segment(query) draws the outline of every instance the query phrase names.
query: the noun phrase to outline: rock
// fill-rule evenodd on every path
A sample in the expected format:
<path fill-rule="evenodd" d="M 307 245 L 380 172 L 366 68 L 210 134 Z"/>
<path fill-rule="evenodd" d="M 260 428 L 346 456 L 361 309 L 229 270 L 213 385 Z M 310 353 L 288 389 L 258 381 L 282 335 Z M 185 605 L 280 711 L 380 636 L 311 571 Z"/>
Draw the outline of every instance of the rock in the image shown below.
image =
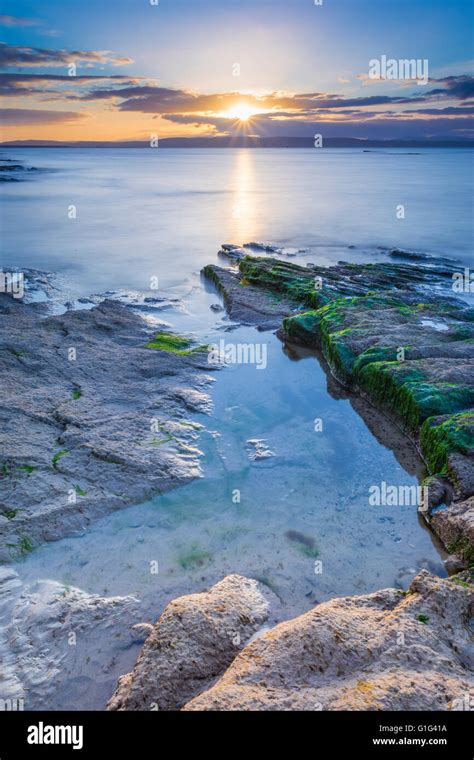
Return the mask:
<path fill-rule="evenodd" d="M 447 470 L 455 480 L 456 495 L 461 500 L 465 499 L 474 494 L 474 471 L 472 454 L 459 452 L 461 451 L 451 450 L 447 456 Z"/>
<path fill-rule="evenodd" d="M 267 459 L 275 456 L 275 454 L 269 447 L 265 439 L 248 439 L 246 442 L 249 448 L 251 449 L 249 453 L 249 459 L 252 461 L 257 461 Z"/>
<path fill-rule="evenodd" d="M 218 252 L 218 256 L 223 256 L 232 261 L 239 261 L 248 254 L 243 248 L 236 245 L 230 244 L 223 244 L 221 248 Z"/>
<path fill-rule="evenodd" d="M 215 312 L 220 312 L 224 310 L 222 306 L 219 304 L 211 304 L 210 309 Z"/>
<path fill-rule="evenodd" d="M 139 620 L 139 601 L 132 597 L 101 597 L 52 581 L 39 581 L 23 587 L 15 571 L 0 568 L 0 646 L 2 666 L 2 698 L 24 698 L 25 709 L 69 710 L 96 709 L 98 705 L 104 706 L 118 675 L 129 660 L 134 639 L 129 628 Z"/>
<path fill-rule="evenodd" d="M 108 706 L 109 710 L 177 710 L 194 696 L 212 684 L 215 678 L 222 674 L 240 649 L 261 626 L 268 617 L 268 604 L 255 582 L 237 575 L 229 575 L 206 592 L 182 597 L 173 601 L 167 606 L 147 639 L 133 671 L 119 679 L 118 686 Z"/>
<path fill-rule="evenodd" d="M 408 595 L 391 588 L 364 596 L 334 599 L 321 604 L 298 618 L 282 623 L 244 647 L 224 674 L 209 688 L 188 702 L 183 709 L 187 711 L 210 710 L 306 710 L 438 710 L 461 709 L 474 686 L 472 675 L 473 658 L 468 623 L 474 609 L 473 587 L 450 580 L 442 580 L 423 570 L 413 581 Z"/>
<path fill-rule="evenodd" d="M 203 270 L 203 274 L 209 279 L 214 282 L 223 296 L 226 308 L 231 318 L 244 324 L 256 325 L 263 329 L 275 329 L 280 326 L 282 319 L 291 312 L 294 307 L 293 303 L 283 298 L 277 301 L 274 297 L 258 288 L 247 284 L 241 285 L 241 279 L 235 272 L 213 265 L 208 265 Z"/>
<path fill-rule="evenodd" d="M 144 643 L 149 635 L 153 632 L 153 625 L 148 623 L 139 623 L 131 626 L 131 634 L 133 638 L 134 642 L 140 643 Z"/>
<path fill-rule="evenodd" d="M 383 292 L 395 290 L 406 290 L 419 295 L 423 290 L 429 299 L 429 289 L 445 289 L 445 296 L 452 295 L 452 277 L 457 268 L 452 264 L 441 264 L 437 267 L 397 263 L 355 264 L 341 261 L 336 265 L 328 267 L 313 265 L 309 267 L 268 257 L 256 257 L 248 256 L 239 262 L 239 275 L 251 284 L 288 298 L 297 304 L 301 303 L 307 308 L 319 308 L 333 300 L 345 296 L 360 296 L 375 292 Z M 434 293 L 431 300 L 437 300 Z"/>
<path fill-rule="evenodd" d="M 281 253 L 281 248 L 272 244 L 265 243 L 253 241 L 243 244 L 243 248 L 249 249 L 257 252 L 276 253 L 276 254 Z"/>
<path fill-rule="evenodd" d="M 444 564 L 449 574 L 455 574 L 460 572 L 466 569 L 466 562 L 462 560 L 456 555 L 450 555 L 444 560 Z"/>
<path fill-rule="evenodd" d="M 151 335 L 145 320 L 122 305 L 108 300 L 90 310 L 71 311 L 63 315 L 44 318 L 37 308 L 0 295 L 0 334 L 2 398 L 0 402 L 1 444 L 0 475 L 2 491 L 0 506 L 0 562 L 19 557 L 43 542 L 81 533 L 93 519 L 187 482 L 200 475 L 200 452 L 196 445 L 202 425 L 190 422 L 188 412 L 208 412 L 211 407 L 208 392 L 211 367 L 202 353 L 193 350 L 178 352 L 149 348 Z"/>
<path fill-rule="evenodd" d="M 455 262 L 455 260 L 449 257 L 435 257 L 429 254 L 415 251 L 407 251 L 399 249 L 391 249 L 386 254 L 392 258 L 406 260 L 417 261 L 432 262 L 434 266 L 444 265 L 447 264 L 452 266 Z"/>
<path fill-rule="evenodd" d="M 431 517 L 431 524 L 433 528 L 439 536 L 449 552 L 457 556 L 459 560 L 466 562 L 471 565 L 474 563 L 474 497 L 461 502 L 456 502 L 448 507 L 435 511 Z"/>
<path fill-rule="evenodd" d="M 445 481 L 439 477 L 433 476 L 427 478 L 423 481 L 422 486 L 427 494 L 426 504 L 424 500 L 419 506 L 417 510 L 421 513 L 429 520 L 429 517 L 433 509 L 444 502 L 449 491 L 449 489 Z"/>

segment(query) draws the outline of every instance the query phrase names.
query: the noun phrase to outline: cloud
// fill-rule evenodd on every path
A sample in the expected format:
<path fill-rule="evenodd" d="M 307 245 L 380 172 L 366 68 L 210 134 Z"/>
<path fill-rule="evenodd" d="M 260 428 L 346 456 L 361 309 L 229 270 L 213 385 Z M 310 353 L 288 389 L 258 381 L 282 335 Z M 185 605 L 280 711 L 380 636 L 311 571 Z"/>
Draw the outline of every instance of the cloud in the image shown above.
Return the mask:
<path fill-rule="evenodd" d="M 408 114 L 422 114 L 440 116 L 445 115 L 449 115 L 453 116 L 474 114 L 474 106 L 469 105 L 467 106 L 455 106 L 436 109 L 436 108 L 415 109 L 411 110 L 405 110 L 401 113 Z"/>
<path fill-rule="evenodd" d="M 27 18 L 23 17 L 19 17 L 8 15 L 0 15 L 0 26 L 13 27 L 28 27 L 40 25 L 42 22 L 36 19 Z"/>
<path fill-rule="evenodd" d="M 7 71 L 0 75 L 0 93 L 12 97 L 31 98 L 31 102 L 39 104 L 39 109 L 3 109 L 8 124 L 44 124 L 70 121 L 81 118 L 79 111 L 45 111 L 45 101 L 58 101 L 65 110 L 67 105 L 93 103 L 95 113 L 102 107 L 113 118 L 120 118 L 120 113 L 148 114 L 174 124 L 207 130 L 211 134 L 233 134 L 243 129 L 262 136 L 300 136 L 313 135 L 324 128 L 327 134 L 337 136 L 342 129 L 344 136 L 421 136 L 466 134 L 473 124 L 469 119 L 474 110 L 474 78 L 466 74 L 430 78 L 428 86 L 421 88 L 409 82 L 397 82 L 397 88 L 384 91 L 394 94 L 375 94 L 362 89 L 359 93 L 347 95 L 333 92 L 289 92 L 275 91 L 257 95 L 236 92 L 200 93 L 189 89 L 164 86 L 156 80 L 142 77 L 102 74 L 69 76 L 65 73 L 48 75 L 43 68 L 42 73 L 14 73 Z M 7 67 L 43 67 L 50 68 L 82 63 L 87 67 L 106 64 L 114 66 L 132 63 L 131 59 L 106 50 L 76 51 L 8 45 L 0 42 L 0 65 Z M 226 113 L 242 103 L 259 112 L 244 125 L 239 120 L 226 117 Z"/>
<path fill-rule="evenodd" d="M 63 123 L 85 118 L 86 114 L 69 111 L 61 111 L 30 109 L 0 109 L 0 120 L 4 126 L 16 126 L 37 125 L 54 124 Z"/>
<path fill-rule="evenodd" d="M 460 76 L 450 76 L 438 79 L 430 79 L 429 82 L 436 82 L 444 85 L 444 87 L 432 90 L 427 94 L 430 96 L 440 94 L 448 98 L 456 98 L 463 100 L 474 97 L 474 77 L 467 75 L 462 75 Z"/>
<path fill-rule="evenodd" d="M 468 137 L 472 136 L 472 120 L 468 118 L 441 118 L 437 119 L 397 118 L 392 115 L 371 114 L 368 119 L 361 113 L 356 119 L 328 120 L 314 119 L 310 122 L 290 120 L 274 120 L 264 116 L 253 119 L 249 129 L 250 134 L 265 137 L 312 137 L 316 134 L 321 134 L 325 137 L 357 137 L 369 139 L 418 139 Z M 231 124 L 227 129 L 227 133 L 236 134 L 238 130 L 235 124 Z"/>
<path fill-rule="evenodd" d="M 184 113 L 220 112 L 231 108 L 243 100 L 257 107 L 265 108 L 265 99 L 254 96 L 244 96 L 239 93 L 232 92 L 207 95 L 185 90 L 163 87 L 155 85 L 140 85 L 136 86 L 118 89 L 112 88 L 92 90 L 82 96 L 82 100 L 118 100 L 117 108 L 121 111 L 162 114 L 167 112 Z"/>
<path fill-rule="evenodd" d="M 122 56 L 118 56 L 110 51 L 85 51 L 75 50 L 71 51 L 22 46 L 12 46 L 5 43 L 0 43 L 0 66 L 5 68 L 12 67 L 36 67 L 40 66 L 53 67 L 67 66 L 72 63 L 87 62 L 104 64 L 123 65 L 134 63 L 132 59 Z"/>
<path fill-rule="evenodd" d="M 186 90 L 169 88 L 151 84 L 119 88 L 110 87 L 91 90 L 78 97 L 84 100 L 114 100 L 117 110 L 146 113 L 163 114 L 179 113 L 201 115 L 207 112 L 211 116 L 232 108 L 241 100 L 260 110 L 285 111 L 294 111 L 295 119 L 304 111 L 316 113 L 320 108 L 331 109 L 366 108 L 421 104 L 446 100 L 464 100 L 474 95 L 474 78 L 462 74 L 432 81 L 440 86 L 422 93 L 418 87 L 415 95 L 374 95 L 349 97 L 328 93 L 270 93 L 264 96 L 244 95 L 234 92 L 203 95 Z"/>
<path fill-rule="evenodd" d="M 34 74 L 0 73 L 0 94 L 4 96 L 21 97 L 36 94 L 43 94 L 52 90 L 45 90 L 44 85 L 49 85 L 58 86 L 57 95 L 61 94 L 61 86 L 66 85 L 69 87 L 74 86 L 78 87 L 104 81 L 117 82 L 124 84 L 137 82 L 138 80 L 125 75 L 78 75 L 74 76 L 49 74 Z M 68 96 L 62 96 L 67 99 Z"/>

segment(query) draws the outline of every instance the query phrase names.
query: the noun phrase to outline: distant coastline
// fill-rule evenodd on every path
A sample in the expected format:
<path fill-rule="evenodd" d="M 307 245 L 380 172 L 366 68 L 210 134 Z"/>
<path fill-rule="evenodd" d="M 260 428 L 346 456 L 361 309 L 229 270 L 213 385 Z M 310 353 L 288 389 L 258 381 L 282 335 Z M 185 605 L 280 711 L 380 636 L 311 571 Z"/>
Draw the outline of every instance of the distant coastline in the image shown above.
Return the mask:
<path fill-rule="evenodd" d="M 314 137 L 281 137 L 223 136 L 225 137 L 165 138 L 159 140 L 159 147 L 165 148 L 314 148 Z M 376 140 L 356 138 L 324 138 L 324 148 L 359 148 L 363 149 L 384 148 L 470 148 L 474 147 L 474 140 L 470 139 L 396 140 Z M 0 148 L 44 147 L 55 148 L 150 148 L 149 140 L 111 141 L 63 141 L 43 140 L 6 141 L 0 144 Z"/>

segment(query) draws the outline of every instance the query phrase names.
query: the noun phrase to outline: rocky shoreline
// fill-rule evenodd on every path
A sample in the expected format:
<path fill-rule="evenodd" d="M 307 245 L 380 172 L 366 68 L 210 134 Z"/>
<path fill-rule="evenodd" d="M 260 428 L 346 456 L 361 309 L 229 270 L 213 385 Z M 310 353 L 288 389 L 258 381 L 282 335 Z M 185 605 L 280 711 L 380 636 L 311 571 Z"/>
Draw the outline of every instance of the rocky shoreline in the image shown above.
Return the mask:
<path fill-rule="evenodd" d="M 236 575 L 227 577 L 207 592 L 183 597 L 171 602 L 153 627 L 132 673 L 121 678 L 109 705 L 110 710 L 258 711 L 279 710 L 321 711 L 328 710 L 471 710 L 474 689 L 472 643 L 468 623 L 474 612 L 474 595 L 471 586 L 459 577 L 444 581 L 423 570 L 413 581 L 408 591 L 385 589 L 369 595 L 335 599 L 321 604 L 298 618 L 284 622 L 269 630 L 262 626 L 271 604 L 256 582 Z"/>
<path fill-rule="evenodd" d="M 469 622 L 474 612 L 469 570 L 474 559 L 474 314 L 450 289 L 454 269 L 449 261 L 338 265 L 326 268 L 247 254 L 249 249 L 228 245 L 221 251 L 234 266 L 230 269 L 209 264 L 202 273 L 220 289 L 230 319 L 265 330 L 276 330 L 284 343 L 319 350 L 335 380 L 384 413 L 417 447 L 427 466 L 427 496 L 419 511 L 451 555 L 447 566 L 455 575 L 446 581 L 422 571 L 407 590 L 387 589 L 368 595 L 334 599 L 270 630 L 266 628 L 279 602 L 270 589 L 255 580 L 231 574 L 204 593 L 178 598 L 168 605 L 156 624 L 141 623 L 139 601 L 132 597 L 99 597 L 46 580 L 24 589 L 13 567 L 0 568 L 0 645 L 4 653 L 3 695 L 21 699 L 26 693 L 37 707 L 74 709 L 92 682 L 100 695 L 111 695 L 114 680 L 111 674 L 116 656 L 145 642 L 132 673 L 122 677 L 109 703 L 110 710 L 406 710 L 469 709 L 472 690 Z M 11 564 L 45 542 L 83 533 L 94 519 L 183 484 L 200 475 L 199 424 L 190 418 L 193 412 L 209 412 L 213 365 L 208 362 L 207 349 L 171 332 L 155 332 L 135 311 L 107 298 L 91 308 L 50 315 L 43 303 L 27 303 L 0 293 L 2 388 L 1 418 L 6 455 L 0 463 L 0 562 Z M 62 632 L 64 622 L 79 635 L 80 646 L 73 650 Z M 102 655 L 101 640 L 108 634 L 118 639 Z M 91 641 L 96 654 L 88 656 Z"/>
<path fill-rule="evenodd" d="M 418 508 L 452 556 L 451 565 L 460 568 L 473 564 L 474 556 L 474 310 L 454 295 L 451 286 L 456 268 L 444 261 L 427 264 L 380 263 L 372 264 L 339 264 L 328 268 L 311 265 L 304 267 L 291 262 L 264 257 L 252 257 L 236 246 L 226 245 L 221 252 L 239 266 L 231 270 L 214 265 L 204 267 L 203 274 L 217 286 L 232 317 L 264 329 L 277 329 L 282 341 L 319 349 L 336 379 L 362 395 L 390 418 L 416 445 L 427 466 L 427 477 L 423 484 L 428 497 Z"/>

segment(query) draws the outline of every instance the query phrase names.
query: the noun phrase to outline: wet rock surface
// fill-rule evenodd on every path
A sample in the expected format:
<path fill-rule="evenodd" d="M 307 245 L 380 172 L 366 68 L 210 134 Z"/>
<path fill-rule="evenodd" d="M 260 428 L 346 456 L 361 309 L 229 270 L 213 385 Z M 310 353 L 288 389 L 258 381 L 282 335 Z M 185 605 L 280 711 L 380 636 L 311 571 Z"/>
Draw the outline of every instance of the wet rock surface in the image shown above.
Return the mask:
<path fill-rule="evenodd" d="M 249 643 L 235 658 L 232 664 L 210 689 L 203 691 L 185 705 L 184 710 L 425 710 L 463 710 L 472 698 L 474 686 L 472 675 L 472 641 L 468 625 L 474 610 L 473 587 L 461 579 L 442 580 L 423 570 L 413 581 L 407 595 L 395 589 L 385 589 L 369 595 L 335 599 L 321 604 L 298 618 L 282 623 Z"/>
<path fill-rule="evenodd" d="M 123 663 L 136 641 L 132 626 L 140 621 L 139 601 L 131 596 L 104 597 L 88 594 L 79 589 L 47 580 L 24 586 L 12 568 L 2 567 L 0 573 L 0 645 L 2 653 L 2 670 L 0 679 L 2 699 L 23 699 L 25 710 L 34 709 L 63 710 L 92 709 L 98 705 L 104 707 L 114 685 L 117 660 Z"/>
<path fill-rule="evenodd" d="M 223 296 L 225 305 L 229 315 L 233 319 L 244 324 L 255 325 L 261 329 L 275 329 L 279 327 L 283 318 L 289 314 L 295 309 L 295 305 L 288 299 L 278 299 L 256 287 L 242 285 L 240 276 L 237 272 L 210 264 L 203 269 L 203 274 L 209 279 L 215 283 L 218 289 Z"/>
<path fill-rule="evenodd" d="M 45 317 L 41 306 L 29 305 L 6 295 L 0 295 L 0 371 L 2 391 L 0 406 L 2 456 L 0 462 L 0 562 L 19 558 L 39 544 L 83 532 L 92 519 L 187 482 L 200 475 L 200 452 L 196 445 L 201 426 L 188 418 L 191 411 L 209 411 L 210 368 L 205 354 L 196 351 L 186 355 L 145 347 L 154 335 L 140 316 L 118 303 L 107 300 L 92 309 Z"/>

